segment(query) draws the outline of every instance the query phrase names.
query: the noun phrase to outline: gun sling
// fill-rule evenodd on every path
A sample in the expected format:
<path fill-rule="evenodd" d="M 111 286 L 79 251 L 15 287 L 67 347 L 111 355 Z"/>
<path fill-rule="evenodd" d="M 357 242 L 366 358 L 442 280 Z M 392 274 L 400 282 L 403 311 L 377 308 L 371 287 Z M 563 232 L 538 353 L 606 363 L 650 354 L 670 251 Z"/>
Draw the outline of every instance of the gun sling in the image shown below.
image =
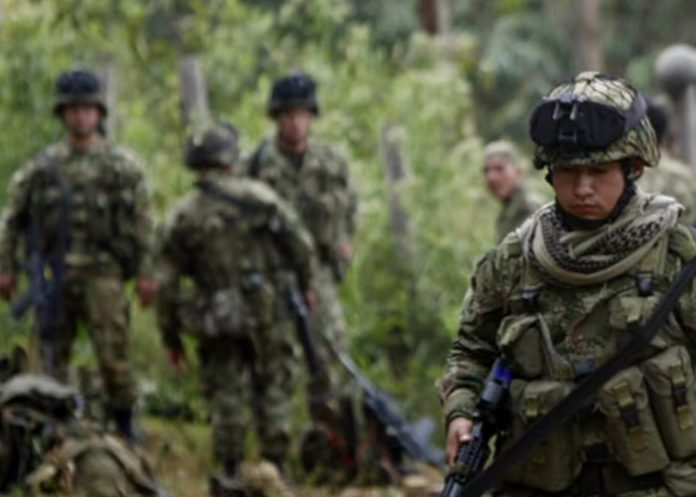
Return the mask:
<path fill-rule="evenodd" d="M 566 421 L 587 403 L 589 399 L 596 395 L 603 385 L 624 368 L 630 366 L 640 352 L 650 343 L 657 333 L 665 324 L 683 292 L 687 289 L 696 273 L 696 257 L 685 265 L 645 325 L 638 329 L 633 340 L 594 372 L 582 380 L 573 391 L 559 402 L 554 408 L 531 425 L 516 442 L 494 459 L 493 463 L 464 486 L 461 492 L 460 497 L 478 497 L 495 486 L 500 481 L 501 476 L 513 469 L 520 461 L 524 460 L 545 436 Z"/>

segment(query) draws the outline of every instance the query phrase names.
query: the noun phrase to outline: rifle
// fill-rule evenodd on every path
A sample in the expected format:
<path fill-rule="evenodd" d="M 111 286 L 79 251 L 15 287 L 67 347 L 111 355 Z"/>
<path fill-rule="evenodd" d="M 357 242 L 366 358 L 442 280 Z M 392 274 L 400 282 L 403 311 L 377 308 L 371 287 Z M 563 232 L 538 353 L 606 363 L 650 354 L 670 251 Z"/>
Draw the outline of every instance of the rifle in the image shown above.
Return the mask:
<path fill-rule="evenodd" d="M 408 422 L 395 406 L 389 395 L 380 389 L 366 377 L 350 357 L 346 353 L 339 351 L 324 337 L 320 335 L 323 343 L 348 372 L 363 393 L 363 405 L 379 424 L 385 433 L 395 444 L 398 452 L 406 453 L 414 459 L 421 460 L 440 468 L 444 468 L 444 457 L 442 452 L 430 446 L 425 436 L 417 436 L 420 431 L 412 424 Z M 291 294 L 291 300 L 298 322 L 297 328 L 299 336 L 311 374 L 324 372 L 322 364 L 317 356 L 314 342 L 310 333 L 307 308 L 302 295 L 295 289 Z"/>
<path fill-rule="evenodd" d="M 36 212 L 30 217 L 26 231 L 26 269 L 29 276 L 29 289 L 11 304 L 10 311 L 13 319 L 20 319 L 30 307 L 34 307 L 36 324 L 40 339 L 46 372 L 51 374 L 56 366 L 56 328 L 61 317 L 63 304 L 62 300 L 65 278 L 65 257 L 68 246 L 69 188 L 57 165 L 52 165 L 55 179 L 62 193 L 59 230 L 55 246 L 48 255 L 43 255 L 42 231 L 39 217 Z"/>
<path fill-rule="evenodd" d="M 483 392 L 475 407 L 473 418 L 472 441 L 462 446 L 459 450 L 453 466 L 447 477 L 441 497 L 459 497 L 464 487 L 471 479 L 475 475 L 482 471 L 490 455 L 490 440 L 501 428 L 504 423 L 504 417 L 503 408 L 506 401 L 511 377 L 511 373 L 502 360 L 498 359 L 494 364 L 486 381 Z"/>

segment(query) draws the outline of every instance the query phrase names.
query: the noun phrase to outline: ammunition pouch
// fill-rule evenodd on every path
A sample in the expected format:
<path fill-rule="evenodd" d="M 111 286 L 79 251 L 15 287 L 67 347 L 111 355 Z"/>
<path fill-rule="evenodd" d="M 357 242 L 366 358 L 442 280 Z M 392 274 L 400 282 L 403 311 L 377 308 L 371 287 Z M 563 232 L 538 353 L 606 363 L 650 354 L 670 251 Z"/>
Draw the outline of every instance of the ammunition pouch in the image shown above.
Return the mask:
<path fill-rule="evenodd" d="M 514 470 L 505 476 L 506 481 L 531 487 L 549 492 L 558 492 L 569 487 L 580 472 L 582 465 L 578 450 L 573 450 L 578 439 L 578 427 L 576 423 L 570 422 L 551 433 L 536 447 L 528 459 Z M 573 386 L 572 383 L 542 380 L 527 382 L 514 379 L 510 386 L 510 398 L 513 408 L 510 432 L 503 444 L 503 451 L 507 444 L 513 443 L 534 421 L 548 412 L 569 393 Z"/>

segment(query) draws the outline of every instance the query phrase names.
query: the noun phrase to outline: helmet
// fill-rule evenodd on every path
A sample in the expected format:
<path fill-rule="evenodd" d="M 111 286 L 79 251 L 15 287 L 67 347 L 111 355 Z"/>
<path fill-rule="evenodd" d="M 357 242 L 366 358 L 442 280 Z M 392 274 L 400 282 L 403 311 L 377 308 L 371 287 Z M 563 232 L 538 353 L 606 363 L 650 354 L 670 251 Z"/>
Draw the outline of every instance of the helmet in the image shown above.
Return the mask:
<path fill-rule="evenodd" d="M 55 87 L 56 91 L 56 98 L 54 106 L 54 113 L 60 116 L 65 106 L 75 104 L 85 104 L 97 106 L 104 116 L 107 114 L 107 108 L 101 85 L 95 74 L 89 71 L 82 69 L 75 69 L 64 73 L 57 79 Z"/>
<path fill-rule="evenodd" d="M 295 108 L 306 108 L 315 115 L 319 115 L 319 105 L 317 100 L 316 91 L 317 86 L 314 80 L 306 74 L 300 73 L 295 73 L 275 81 L 268 102 L 268 115 L 274 118 L 284 111 Z"/>
<path fill-rule="evenodd" d="M 211 167 L 216 168 L 235 165 L 239 159 L 239 153 L 238 144 L 239 134 L 236 128 L 229 124 L 219 123 L 205 129 L 201 132 L 189 138 L 186 145 L 185 159 L 187 166 L 193 169 L 209 168 Z"/>
<path fill-rule="evenodd" d="M 501 156 L 507 163 L 514 164 L 520 164 L 520 155 L 516 146 L 510 141 L 501 139 L 488 143 L 484 149 L 484 158 L 487 159 L 494 156 Z"/>
<path fill-rule="evenodd" d="M 659 160 L 659 150 L 655 134 L 647 115 L 647 104 L 642 95 L 625 80 L 593 72 L 583 72 L 569 83 L 563 84 L 553 89 L 535 109 L 530 120 L 530 136 L 537 146 L 534 155 L 534 166 L 539 169 L 559 163 L 570 166 L 590 165 L 630 158 L 640 158 L 646 166 L 656 167 Z"/>

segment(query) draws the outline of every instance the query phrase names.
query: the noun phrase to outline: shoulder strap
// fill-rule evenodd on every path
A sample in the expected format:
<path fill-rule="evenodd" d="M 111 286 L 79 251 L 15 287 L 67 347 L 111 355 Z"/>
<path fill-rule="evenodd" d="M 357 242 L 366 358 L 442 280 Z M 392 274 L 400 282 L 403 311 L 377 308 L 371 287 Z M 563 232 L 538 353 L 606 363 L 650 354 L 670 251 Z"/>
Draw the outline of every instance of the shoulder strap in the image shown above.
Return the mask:
<path fill-rule="evenodd" d="M 264 139 L 258 146 L 250 158 L 249 165 L 249 176 L 253 178 L 258 178 L 260 170 L 261 163 L 260 161 L 262 152 L 268 141 L 267 139 Z"/>
<path fill-rule="evenodd" d="M 243 200 L 225 191 L 209 181 L 205 180 L 201 180 L 194 183 L 201 193 L 226 204 L 232 206 L 245 213 L 251 213 L 260 211 L 260 206 L 257 204 Z"/>
<path fill-rule="evenodd" d="M 683 292 L 688 288 L 696 272 L 696 256 L 686 264 L 645 325 L 637 330 L 634 340 L 618 352 L 594 372 L 581 381 L 574 390 L 545 415 L 540 418 L 529 427 L 514 444 L 500 454 L 489 467 L 471 480 L 463 489 L 460 495 L 468 497 L 478 497 L 491 488 L 500 481 L 500 475 L 506 474 L 520 462 L 526 459 L 534 448 L 552 431 L 565 422 L 602 388 L 602 386 L 616 374 L 630 365 L 641 351 L 645 348 L 664 325 Z"/>

